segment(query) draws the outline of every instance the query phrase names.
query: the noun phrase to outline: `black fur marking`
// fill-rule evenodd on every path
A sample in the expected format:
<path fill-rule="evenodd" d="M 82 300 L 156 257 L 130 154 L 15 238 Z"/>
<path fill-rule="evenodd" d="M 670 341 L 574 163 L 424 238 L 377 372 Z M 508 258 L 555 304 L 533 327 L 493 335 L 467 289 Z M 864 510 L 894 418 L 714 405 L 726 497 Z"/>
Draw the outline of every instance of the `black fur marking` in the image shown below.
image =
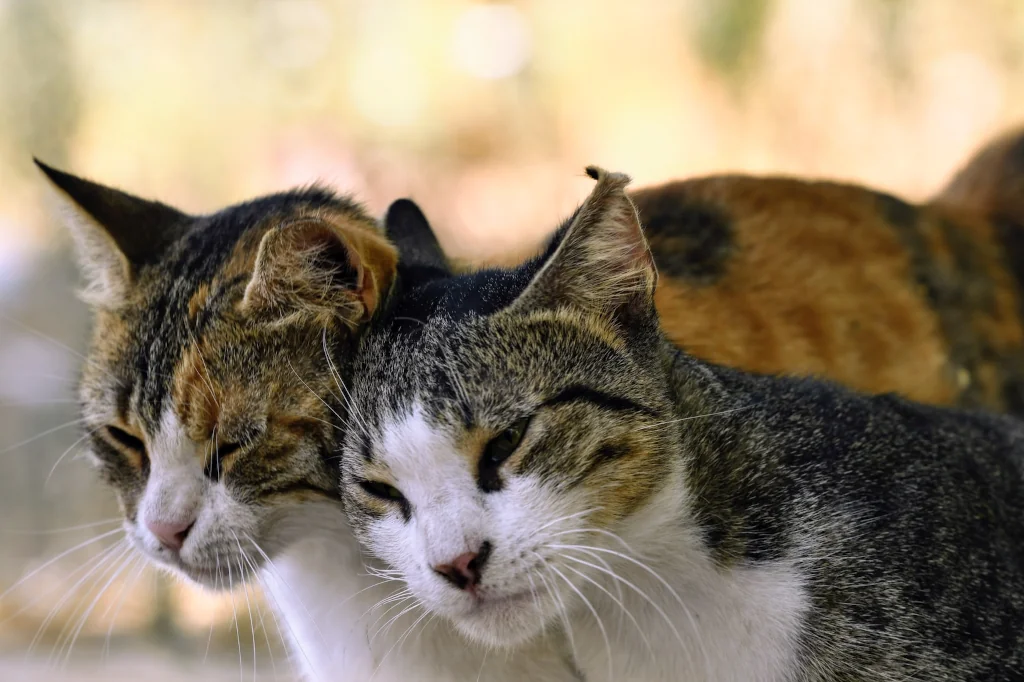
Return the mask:
<path fill-rule="evenodd" d="M 727 272 L 729 261 L 736 248 L 734 229 L 729 215 L 720 207 L 703 203 L 681 202 L 677 196 L 659 195 L 638 202 L 638 213 L 659 271 L 672 277 L 703 286 L 714 284 Z"/>
<path fill-rule="evenodd" d="M 572 485 L 577 485 L 603 466 L 612 463 L 629 455 L 631 450 L 625 443 L 606 443 L 602 445 L 591 455 L 589 464 L 586 467 L 574 480 Z"/>
<path fill-rule="evenodd" d="M 1024 225 L 1012 221 L 996 220 L 994 223 L 995 233 L 1004 256 L 1004 262 L 1016 281 L 1016 290 L 1020 307 L 1020 313 L 1024 318 Z M 1024 359 L 1012 363 L 1013 370 L 1006 372 L 1003 388 L 1003 396 L 1007 410 L 1017 416 L 1024 416 Z M 1024 136 L 1014 148 L 1019 151 L 1022 168 L 1024 168 Z"/>
<path fill-rule="evenodd" d="M 914 278 L 924 293 L 925 300 L 938 317 L 949 352 L 951 374 L 964 369 L 973 377 L 982 364 L 992 358 L 994 351 L 974 331 L 971 316 L 972 311 L 992 310 L 994 303 L 994 294 L 986 267 L 975 246 L 959 226 L 946 219 L 927 213 L 893 196 L 879 192 L 873 192 L 881 213 L 896 232 L 909 254 Z M 925 234 L 929 229 L 939 233 L 953 255 L 953 267 L 947 267 L 937 260 L 929 247 Z M 959 403 L 965 407 L 985 404 L 977 382 L 971 382 L 960 394 Z"/>
<path fill-rule="evenodd" d="M 650 416 L 655 416 L 657 412 L 626 398 L 615 396 L 581 385 L 573 385 L 561 390 L 558 394 L 544 401 L 542 405 L 548 407 L 581 401 L 590 403 L 610 411 L 623 411 L 638 412 Z"/>

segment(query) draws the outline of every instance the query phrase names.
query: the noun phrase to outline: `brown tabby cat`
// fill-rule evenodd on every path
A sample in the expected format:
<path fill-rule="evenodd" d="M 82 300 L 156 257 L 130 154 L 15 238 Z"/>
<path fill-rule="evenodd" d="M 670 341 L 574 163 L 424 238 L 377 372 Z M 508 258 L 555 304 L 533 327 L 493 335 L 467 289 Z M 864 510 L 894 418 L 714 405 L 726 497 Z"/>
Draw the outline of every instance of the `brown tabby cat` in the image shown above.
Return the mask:
<path fill-rule="evenodd" d="M 983 149 L 937 198 L 916 206 L 888 194 L 853 185 L 782 178 L 726 175 L 677 182 L 631 192 L 661 276 L 655 298 L 665 331 L 673 341 L 701 359 L 763 373 L 820 375 L 871 393 L 896 392 L 927 403 L 982 407 L 1024 415 L 1024 330 L 1021 319 L 1021 282 L 1024 277 L 1024 130 L 996 140 Z M 391 224 L 391 232 L 411 236 L 430 229 L 403 211 L 404 224 Z"/>

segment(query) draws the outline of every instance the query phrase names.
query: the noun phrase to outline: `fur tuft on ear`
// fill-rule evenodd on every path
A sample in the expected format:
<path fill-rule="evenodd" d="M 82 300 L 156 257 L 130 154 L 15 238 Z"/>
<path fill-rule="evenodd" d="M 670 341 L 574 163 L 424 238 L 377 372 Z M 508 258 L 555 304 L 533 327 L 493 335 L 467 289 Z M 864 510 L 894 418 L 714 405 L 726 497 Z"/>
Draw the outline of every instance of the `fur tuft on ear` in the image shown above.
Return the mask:
<path fill-rule="evenodd" d="M 395 277 L 397 254 L 393 246 L 373 228 L 352 222 L 331 222 L 321 218 L 307 218 L 285 223 L 270 230 L 263 236 L 256 258 L 253 275 L 246 288 L 241 305 L 243 311 L 276 324 L 313 320 L 325 327 L 338 322 L 353 328 L 370 318 L 390 289 Z"/>
<path fill-rule="evenodd" d="M 184 233 L 190 221 L 190 216 L 161 203 L 145 200 L 50 167 L 37 159 L 32 159 L 50 182 L 56 202 L 73 238 L 79 263 L 87 284 L 81 294 L 82 298 L 95 307 L 115 307 L 122 302 L 141 267 L 159 261 L 170 245 Z"/>
<path fill-rule="evenodd" d="M 597 181 L 596 186 L 568 224 L 556 238 L 551 254 L 514 305 L 519 306 L 555 308 L 569 304 L 603 316 L 616 317 L 626 309 L 651 308 L 657 279 L 657 272 L 634 206 L 624 190 L 631 180 L 626 174 L 609 172 L 590 165 L 585 172 Z"/>

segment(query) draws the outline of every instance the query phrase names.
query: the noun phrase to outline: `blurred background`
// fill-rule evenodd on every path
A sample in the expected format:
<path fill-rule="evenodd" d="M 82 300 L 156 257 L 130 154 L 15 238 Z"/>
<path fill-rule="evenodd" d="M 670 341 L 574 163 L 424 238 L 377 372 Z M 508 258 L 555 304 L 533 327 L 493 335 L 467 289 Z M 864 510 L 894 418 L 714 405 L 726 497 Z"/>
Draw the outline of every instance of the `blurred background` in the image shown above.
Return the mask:
<path fill-rule="evenodd" d="M 197 213 L 318 179 L 357 196 L 379 215 L 398 196 L 412 196 L 423 206 L 451 254 L 481 260 L 527 249 L 590 191 L 581 169 L 590 162 L 633 174 L 636 186 L 722 171 L 794 174 L 862 182 L 917 200 L 929 196 L 987 138 L 1024 120 L 1024 3 L 1017 0 L 545 0 L 503 2 L 448 0 L 220 0 L 214 3 L 144 0 L 0 0 L 0 468 L 0 680 L 147 680 L 294 679 L 256 590 L 219 598 L 170 582 L 137 563 L 90 574 L 116 536 L 89 541 L 117 528 L 117 508 L 80 457 L 73 385 L 88 329 L 88 313 L 72 294 L 78 281 L 64 233 L 46 209 L 44 188 L 30 157 Z"/>

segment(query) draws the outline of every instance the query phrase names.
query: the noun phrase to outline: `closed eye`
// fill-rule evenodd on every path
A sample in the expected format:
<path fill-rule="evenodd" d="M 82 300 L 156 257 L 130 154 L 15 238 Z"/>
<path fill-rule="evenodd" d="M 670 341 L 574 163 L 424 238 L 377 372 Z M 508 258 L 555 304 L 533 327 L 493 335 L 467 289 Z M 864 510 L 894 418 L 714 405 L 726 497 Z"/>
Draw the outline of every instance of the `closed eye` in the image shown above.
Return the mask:
<path fill-rule="evenodd" d="M 394 502 L 404 502 L 405 498 L 399 490 L 393 486 L 379 481 L 361 480 L 358 485 L 368 494 L 382 500 Z"/>
<path fill-rule="evenodd" d="M 231 456 L 238 453 L 242 448 L 241 443 L 234 442 L 215 445 L 213 455 L 208 461 L 204 470 L 205 475 L 215 483 L 220 480 L 224 467 L 225 461 Z"/>
<path fill-rule="evenodd" d="M 146 448 L 142 440 L 115 426 L 109 425 L 105 427 L 106 435 L 120 446 L 137 454 L 145 454 Z"/>
<path fill-rule="evenodd" d="M 215 452 L 217 457 L 222 461 L 228 457 L 234 454 L 241 449 L 241 444 L 236 442 L 230 443 L 218 445 Z"/>
<path fill-rule="evenodd" d="M 502 484 L 498 472 L 499 468 L 517 450 L 525 435 L 531 420 L 529 416 L 519 420 L 494 437 L 485 445 L 478 464 L 478 485 L 485 492 L 494 492 L 500 490 Z"/>

